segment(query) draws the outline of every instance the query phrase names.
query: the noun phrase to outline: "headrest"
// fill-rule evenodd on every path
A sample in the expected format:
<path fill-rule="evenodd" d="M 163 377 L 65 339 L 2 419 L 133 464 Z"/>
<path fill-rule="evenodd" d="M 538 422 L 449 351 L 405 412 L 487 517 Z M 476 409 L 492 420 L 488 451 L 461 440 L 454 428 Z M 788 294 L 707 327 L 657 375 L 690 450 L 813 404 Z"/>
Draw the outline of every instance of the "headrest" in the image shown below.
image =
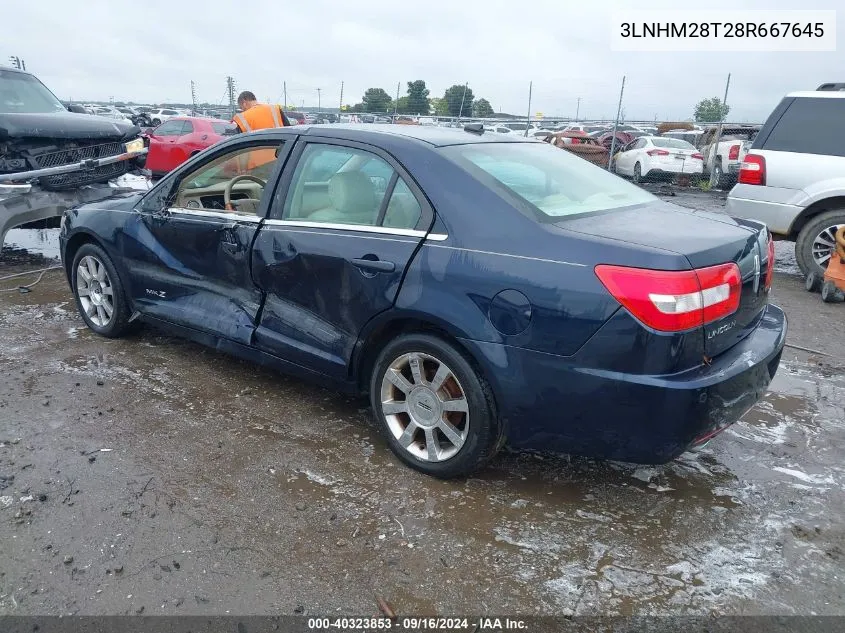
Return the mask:
<path fill-rule="evenodd" d="M 375 188 L 370 178 L 360 171 L 338 172 L 329 179 L 329 196 L 333 207 L 342 212 L 354 214 L 362 213 L 373 210 L 375 206 Z"/>

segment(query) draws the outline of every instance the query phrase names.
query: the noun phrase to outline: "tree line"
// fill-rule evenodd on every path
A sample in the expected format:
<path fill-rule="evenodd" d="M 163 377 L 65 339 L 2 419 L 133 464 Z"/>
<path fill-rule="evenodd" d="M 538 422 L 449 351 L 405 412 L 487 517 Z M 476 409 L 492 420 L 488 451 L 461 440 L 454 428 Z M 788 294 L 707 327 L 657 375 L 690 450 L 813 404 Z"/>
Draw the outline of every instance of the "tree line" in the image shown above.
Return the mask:
<path fill-rule="evenodd" d="M 407 93 L 395 101 L 383 88 L 370 88 L 366 90 L 360 102 L 354 105 L 345 105 L 344 110 L 348 112 L 361 113 L 390 113 L 395 112 L 399 114 L 475 117 L 487 117 L 495 114 L 488 100 L 482 98 L 476 99 L 471 89 L 464 85 L 453 85 L 445 91 L 442 98 L 430 97 L 430 93 L 424 80 L 407 81 Z"/>

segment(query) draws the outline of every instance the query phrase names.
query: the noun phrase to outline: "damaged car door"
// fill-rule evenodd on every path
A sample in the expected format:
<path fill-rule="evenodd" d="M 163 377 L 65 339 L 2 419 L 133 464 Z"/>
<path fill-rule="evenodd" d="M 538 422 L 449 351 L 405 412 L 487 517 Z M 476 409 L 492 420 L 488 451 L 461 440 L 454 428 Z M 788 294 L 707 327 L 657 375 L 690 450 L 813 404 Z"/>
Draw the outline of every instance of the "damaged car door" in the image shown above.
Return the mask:
<path fill-rule="evenodd" d="M 257 236 L 253 252 L 253 278 L 267 295 L 253 343 L 264 351 L 335 378 L 344 377 L 359 333 L 370 319 L 393 306 L 405 270 L 433 221 L 433 212 L 419 189 L 391 157 L 370 145 L 312 137 L 298 144 L 274 198 L 268 217 Z"/>
<path fill-rule="evenodd" d="M 130 260 L 131 290 L 135 305 L 145 316 L 207 332 L 244 344 L 249 344 L 261 302 L 261 291 L 252 283 L 249 261 L 250 247 L 264 213 L 265 193 L 269 194 L 277 177 L 277 165 L 283 162 L 286 148 L 282 140 L 269 139 L 230 146 L 208 156 L 175 176 L 170 186 L 165 185 L 160 193 L 146 196 L 137 218 L 125 231 L 128 242 L 123 251 Z"/>

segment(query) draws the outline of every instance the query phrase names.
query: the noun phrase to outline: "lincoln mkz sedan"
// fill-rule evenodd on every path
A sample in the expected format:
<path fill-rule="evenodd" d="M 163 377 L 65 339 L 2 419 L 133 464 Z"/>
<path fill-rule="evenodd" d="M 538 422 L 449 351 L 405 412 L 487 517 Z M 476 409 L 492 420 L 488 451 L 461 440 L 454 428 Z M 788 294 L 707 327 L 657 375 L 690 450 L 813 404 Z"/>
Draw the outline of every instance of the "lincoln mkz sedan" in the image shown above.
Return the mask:
<path fill-rule="evenodd" d="M 568 152 L 518 135 L 491 134 L 470 125 L 466 130 L 410 126 L 330 126 L 287 127 L 240 135 L 214 145 L 166 176 L 150 191 L 77 207 L 64 213 L 60 249 L 78 309 L 90 329 L 109 338 L 121 335 L 136 322 L 148 322 L 193 340 L 350 393 L 368 394 L 377 422 L 392 450 L 408 465 L 440 478 L 466 475 L 483 466 L 504 445 L 644 463 L 665 463 L 734 423 L 764 394 L 779 364 L 787 328 L 783 311 L 768 302 L 774 259 L 771 238 L 763 224 L 675 207 Z"/>

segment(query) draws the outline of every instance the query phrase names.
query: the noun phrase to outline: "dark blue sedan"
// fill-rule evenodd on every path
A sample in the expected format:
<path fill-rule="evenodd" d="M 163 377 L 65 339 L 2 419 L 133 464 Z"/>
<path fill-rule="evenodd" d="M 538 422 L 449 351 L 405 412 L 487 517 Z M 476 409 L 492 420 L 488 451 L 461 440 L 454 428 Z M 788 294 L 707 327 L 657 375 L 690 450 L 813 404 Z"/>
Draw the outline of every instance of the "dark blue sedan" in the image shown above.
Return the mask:
<path fill-rule="evenodd" d="M 772 241 L 764 225 L 675 207 L 570 153 L 540 142 L 469 130 L 397 126 L 299 126 L 240 135 L 201 152 L 147 192 L 78 207 L 63 215 L 61 254 L 80 313 L 92 331 L 114 338 L 141 320 L 196 341 L 350 393 L 367 393 L 380 426 L 393 451 L 410 466 L 439 477 L 466 475 L 484 465 L 503 444 L 645 463 L 662 463 L 707 440 L 737 420 L 763 395 L 778 367 L 786 333 L 785 314 L 768 302 L 774 259 Z"/>

